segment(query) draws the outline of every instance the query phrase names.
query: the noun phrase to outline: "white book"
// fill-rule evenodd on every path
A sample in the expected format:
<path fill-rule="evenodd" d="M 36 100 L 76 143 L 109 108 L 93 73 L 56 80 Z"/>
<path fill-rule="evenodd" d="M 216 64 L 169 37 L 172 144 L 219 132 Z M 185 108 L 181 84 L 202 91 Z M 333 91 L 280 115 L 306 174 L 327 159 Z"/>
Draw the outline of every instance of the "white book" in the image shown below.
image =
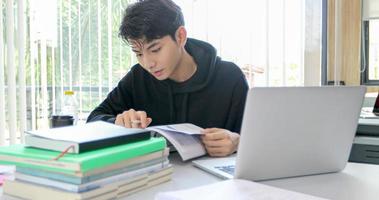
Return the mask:
<path fill-rule="evenodd" d="M 250 181 L 239 179 L 233 179 L 231 180 L 223 181 L 212 184 L 207 185 L 178 191 L 158 193 L 155 197 L 155 200 L 194 200 L 192 199 L 201 200 L 232 200 L 236 199 L 241 200 L 267 200 L 271 199 L 280 200 L 325 200 L 325 199 L 301 193 L 295 192 L 266 185 Z"/>
<path fill-rule="evenodd" d="M 51 187 L 47 187 L 39 185 L 16 180 L 12 181 L 7 180 L 3 188 L 3 196 L 13 196 L 18 197 L 23 199 L 56 200 L 99 200 L 103 199 L 106 200 L 113 199 L 117 199 L 121 196 L 124 196 L 150 187 L 170 180 L 173 169 L 170 167 L 150 174 L 145 174 L 135 178 L 131 179 L 127 179 L 120 182 L 115 182 L 107 185 L 103 187 L 85 192 L 79 193 L 69 192 L 57 189 Z"/>
<path fill-rule="evenodd" d="M 86 192 L 80 193 L 75 193 L 67 192 L 49 187 L 45 187 L 37 185 L 15 180 L 14 181 L 6 180 L 3 187 L 3 194 L 20 198 L 24 199 L 28 199 L 51 200 L 51 199 L 58 200 L 76 200 L 109 199 L 115 199 L 117 196 L 117 189 L 118 189 L 117 185 L 108 185 L 104 187 Z"/>
<path fill-rule="evenodd" d="M 200 139 L 201 131 L 204 129 L 193 124 L 187 123 L 182 124 L 164 125 L 160 126 L 156 126 L 148 127 L 147 129 L 158 133 L 166 138 L 176 149 L 180 155 L 183 161 L 184 161 L 205 155 L 206 151 Z"/>
<path fill-rule="evenodd" d="M 108 177 L 91 182 L 79 185 L 67 183 L 55 180 L 24 174 L 16 172 L 15 176 L 16 180 L 18 180 L 30 183 L 37 184 L 42 186 L 51 187 L 71 192 L 83 192 L 99 188 L 114 183 L 135 178 L 145 174 L 154 173 L 166 168 L 169 167 L 168 161 L 157 164 L 147 167 L 139 169 Z"/>
<path fill-rule="evenodd" d="M 0 165 L 0 174 L 13 174 L 15 171 L 15 166 L 9 165 Z"/>
<path fill-rule="evenodd" d="M 120 199 L 130 195 L 141 191 L 157 185 L 167 182 L 171 180 L 171 176 L 169 175 L 164 175 L 166 176 L 162 176 L 155 179 L 150 179 L 143 185 L 139 187 L 134 188 L 134 189 L 121 192 L 119 192 L 116 199 Z"/>
<path fill-rule="evenodd" d="M 67 153 L 74 153 L 76 154 L 88 151 L 134 142 L 149 139 L 151 135 L 150 130 L 127 128 L 110 123 L 99 121 L 93 122 L 75 126 L 69 126 L 42 130 L 26 131 L 25 140 L 25 145 L 27 146 L 50 150 L 61 151 L 68 150 Z"/>
<path fill-rule="evenodd" d="M 146 179 L 142 179 L 144 180 L 143 184 L 140 184 L 142 180 L 131 183 L 120 185 L 119 186 L 118 190 L 117 199 L 133 194 L 142 190 L 144 190 L 151 187 L 168 181 L 171 180 L 171 175 L 173 172 L 173 168 L 171 167 L 152 174 L 150 174 Z"/>

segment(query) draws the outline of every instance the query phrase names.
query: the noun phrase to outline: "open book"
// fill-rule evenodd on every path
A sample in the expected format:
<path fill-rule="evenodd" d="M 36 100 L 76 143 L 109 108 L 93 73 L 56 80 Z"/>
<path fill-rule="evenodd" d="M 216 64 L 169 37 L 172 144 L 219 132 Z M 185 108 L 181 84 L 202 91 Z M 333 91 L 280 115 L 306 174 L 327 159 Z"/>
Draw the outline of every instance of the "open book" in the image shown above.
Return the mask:
<path fill-rule="evenodd" d="M 187 123 L 182 124 L 164 125 L 160 126 L 156 126 L 148 127 L 147 129 L 158 133 L 166 138 L 176 149 L 180 155 L 183 161 L 198 157 L 206 154 L 206 150 L 200 140 L 201 130 L 204 129 L 193 124 Z"/>

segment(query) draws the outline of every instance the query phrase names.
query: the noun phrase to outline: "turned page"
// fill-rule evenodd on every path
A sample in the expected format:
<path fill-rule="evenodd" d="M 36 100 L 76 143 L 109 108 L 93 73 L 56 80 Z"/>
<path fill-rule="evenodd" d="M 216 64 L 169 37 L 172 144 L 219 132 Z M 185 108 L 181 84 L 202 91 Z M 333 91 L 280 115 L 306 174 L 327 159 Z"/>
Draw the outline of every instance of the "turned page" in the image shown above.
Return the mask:
<path fill-rule="evenodd" d="M 198 157 L 206 154 L 206 150 L 200 140 L 200 136 L 203 129 L 193 124 L 185 123 L 181 124 L 177 124 L 158 126 L 153 126 L 146 129 L 156 132 L 165 137 L 176 149 L 180 155 L 183 161 Z"/>

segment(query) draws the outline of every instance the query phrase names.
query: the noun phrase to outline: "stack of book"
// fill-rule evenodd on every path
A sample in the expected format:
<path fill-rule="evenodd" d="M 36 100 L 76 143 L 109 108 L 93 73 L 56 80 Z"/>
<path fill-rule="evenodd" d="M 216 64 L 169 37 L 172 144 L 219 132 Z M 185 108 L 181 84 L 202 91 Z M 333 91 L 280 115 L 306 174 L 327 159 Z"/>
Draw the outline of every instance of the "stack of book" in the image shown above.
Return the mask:
<path fill-rule="evenodd" d="M 110 199 L 119 198 L 141 190 L 167 181 L 171 180 L 172 168 L 167 160 L 168 152 L 165 138 L 150 138 L 150 131 L 138 129 L 128 129 L 103 122 L 96 122 L 80 126 L 68 128 L 50 129 L 48 134 L 42 131 L 30 132 L 25 139 L 25 145 L 15 145 L 0 147 L 0 164 L 16 165 L 15 180 L 6 180 L 3 189 L 3 194 L 27 199 L 49 199 L 53 197 L 57 200 L 78 199 Z M 58 135 L 60 131 L 68 131 L 66 136 Z M 115 145 L 114 139 L 125 141 Z M 73 138 L 69 140 L 61 140 L 68 135 Z M 83 131 L 82 135 L 78 130 Z M 92 137 L 88 135 L 97 135 Z M 68 147 L 66 143 L 70 143 Z"/>

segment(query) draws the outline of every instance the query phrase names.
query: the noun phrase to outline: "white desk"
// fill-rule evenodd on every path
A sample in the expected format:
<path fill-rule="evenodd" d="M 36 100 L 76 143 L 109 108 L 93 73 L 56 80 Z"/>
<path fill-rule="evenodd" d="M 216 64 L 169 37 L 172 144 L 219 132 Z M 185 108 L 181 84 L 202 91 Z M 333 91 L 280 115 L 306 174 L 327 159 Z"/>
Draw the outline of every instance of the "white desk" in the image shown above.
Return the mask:
<path fill-rule="evenodd" d="M 379 165 L 348 163 L 344 171 L 338 173 L 334 173 L 319 175 L 294 178 L 290 178 L 271 181 L 259 182 L 269 185 L 281 188 L 304 193 L 325 198 L 339 200 L 379 200 Z M 216 182 L 222 180 L 195 167 L 189 162 L 187 163 L 181 163 L 177 154 L 170 155 L 170 160 L 174 167 L 174 173 L 171 181 L 134 194 L 125 198 L 129 200 L 154 199 L 154 195 L 159 192 L 189 188 Z"/>
<path fill-rule="evenodd" d="M 348 163 L 348 164 L 345 170 L 339 173 L 333 173 L 320 175 L 292 178 L 260 182 L 268 185 L 312 195 L 335 200 L 379 200 L 379 165 Z M 197 168 L 192 166 L 191 162 L 184 163 L 180 161 L 178 154 L 174 154 L 170 155 L 170 160 L 174 167 L 174 173 L 171 181 L 139 192 L 123 198 L 129 200 L 147 200 L 154 199 L 155 194 L 159 192 L 183 189 L 199 186 L 220 181 L 220 179 Z M 2 199 L 15 200 L 16 198 L 11 197 L 9 198 L 0 198 Z"/>

